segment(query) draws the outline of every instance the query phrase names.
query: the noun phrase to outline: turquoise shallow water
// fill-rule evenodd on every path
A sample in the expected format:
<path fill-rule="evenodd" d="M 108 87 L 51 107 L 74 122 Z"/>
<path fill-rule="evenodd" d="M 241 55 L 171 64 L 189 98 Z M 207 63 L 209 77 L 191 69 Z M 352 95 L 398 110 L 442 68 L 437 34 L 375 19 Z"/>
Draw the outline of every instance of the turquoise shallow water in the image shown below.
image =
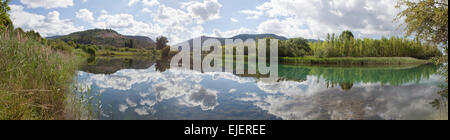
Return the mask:
<path fill-rule="evenodd" d="M 78 74 L 78 85 L 90 89 L 94 99 L 102 106 L 95 111 L 100 111 L 99 119 L 156 120 L 238 120 L 310 120 L 323 119 L 327 120 L 368 119 L 400 120 L 417 119 L 437 119 L 448 116 L 435 108 L 429 103 L 438 98 L 439 85 L 443 83 L 441 77 L 435 74 L 439 67 L 432 65 L 411 66 L 399 67 L 339 67 L 279 65 L 279 72 L 280 77 L 278 81 L 269 83 L 263 82 L 256 77 L 219 72 L 213 73 L 202 73 L 197 71 L 177 69 L 171 69 L 160 62 L 142 59 L 99 59 L 83 68 Z"/>

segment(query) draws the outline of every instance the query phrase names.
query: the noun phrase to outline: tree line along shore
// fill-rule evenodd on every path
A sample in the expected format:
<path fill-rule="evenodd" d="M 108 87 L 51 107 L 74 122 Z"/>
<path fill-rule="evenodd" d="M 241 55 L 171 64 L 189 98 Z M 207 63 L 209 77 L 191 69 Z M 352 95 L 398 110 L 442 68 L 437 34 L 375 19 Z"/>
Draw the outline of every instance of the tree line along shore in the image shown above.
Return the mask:
<path fill-rule="evenodd" d="M 39 33 L 34 31 L 25 31 L 20 28 L 15 28 L 8 12 L 12 9 L 8 6 L 9 0 L 0 0 L 0 120 L 41 120 L 64 119 L 84 119 L 85 109 L 84 104 L 74 92 L 74 77 L 80 66 L 89 58 L 100 56 L 150 56 L 157 59 L 168 59 L 177 53 L 170 50 L 167 37 L 158 37 L 153 48 L 133 48 L 134 43 L 129 42 L 122 48 L 104 46 L 93 44 L 84 44 L 73 41 L 66 41 L 41 37 Z M 410 7 L 400 13 L 398 17 L 406 17 L 407 31 L 406 37 L 418 32 L 416 40 L 405 37 L 396 37 L 376 39 L 365 38 L 361 39 L 354 37 L 352 32 L 346 30 L 339 35 L 330 34 L 324 41 L 310 42 L 302 38 L 295 38 L 279 41 L 279 52 L 280 62 L 292 64 L 325 64 L 348 65 L 362 65 L 379 64 L 386 65 L 433 63 L 448 63 L 448 49 L 447 45 L 448 39 L 448 1 L 443 4 L 433 1 L 426 1 L 412 2 L 404 0 L 398 4 Z M 439 94 L 448 98 L 448 87 L 444 87 Z M 426 5 L 438 5 L 431 8 L 432 12 L 420 13 L 425 9 L 430 10 Z M 448 66 L 442 72 L 448 82 Z M 432 17 L 432 20 L 414 19 Z M 438 47 L 443 45 L 445 51 L 441 51 Z M 429 22 L 424 24 L 416 22 Z M 421 14 L 426 16 L 415 16 Z"/>

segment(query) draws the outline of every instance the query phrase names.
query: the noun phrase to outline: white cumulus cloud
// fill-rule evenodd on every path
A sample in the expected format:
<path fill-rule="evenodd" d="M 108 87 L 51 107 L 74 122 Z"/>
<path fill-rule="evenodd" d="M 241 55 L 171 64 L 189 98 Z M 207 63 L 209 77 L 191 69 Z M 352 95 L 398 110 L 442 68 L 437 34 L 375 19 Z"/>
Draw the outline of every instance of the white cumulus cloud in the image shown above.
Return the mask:
<path fill-rule="evenodd" d="M 73 6 L 74 4 L 73 0 L 20 0 L 21 3 L 25 5 L 29 8 L 40 8 L 40 7 L 48 9 L 55 8 L 65 8 Z"/>
<path fill-rule="evenodd" d="M 313 36 L 309 29 L 301 28 L 302 24 L 294 19 L 290 18 L 281 21 L 277 19 L 273 19 L 262 22 L 258 27 L 257 31 L 260 33 L 271 33 L 281 35 L 288 37 L 298 37 L 313 38 Z"/>
<path fill-rule="evenodd" d="M 243 14 L 250 15 L 246 18 L 251 19 L 257 19 L 264 14 L 263 13 L 263 12 L 255 10 L 244 10 L 239 12 Z"/>
<path fill-rule="evenodd" d="M 157 13 L 154 19 L 154 21 L 158 22 L 165 25 L 172 25 L 170 26 L 177 25 L 182 25 L 191 24 L 192 22 L 192 16 L 185 12 L 179 9 L 171 8 L 173 7 L 168 7 L 164 5 L 160 5 L 162 6 L 159 6 Z"/>
<path fill-rule="evenodd" d="M 94 17 L 92 12 L 87 9 L 81 9 L 77 12 L 76 13 L 76 17 L 79 19 L 83 20 L 87 22 L 92 22 L 94 21 Z"/>
<path fill-rule="evenodd" d="M 28 11 L 24 11 L 24 7 L 23 7 L 19 5 L 10 5 L 12 10 L 10 11 L 11 19 L 12 19 L 15 26 L 23 28 L 25 30 L 33 30 L 38 31 L 41 35 L 45 37 L 57 35 L 63 35 L 78 31 L 84 30 L 84 27 L 76 27 L 71 20 L 67 19 L 60 19 L 60 13 L 56 11 L 49 12 L 46 16 L 27 12 Z"/>
<path fill-rule="evenodd" d="M 203 2 L 193 1 L 185 3 L 182 4 L 182 8 L 185 8 L 189 13 L 191 15 L 199 21 L 196 21 L 200 24 L 204 23 L 206 21 L 218 19 L 220 18 L 220 10 L 222 6 L 217 0 L 204 0 Z"/>
<path fill-rule="evenodd" d="M 156 6 L 160 4 L 158 0 L 129 0 L 128 5 L 128 6 L 132 6 L 140 2 L 142 2 L 143 5 L 151 7 L 152 6 Z"/>
<path fill-rule="evenodd" d="M 240 21 L 234 18 L 229 19 L 233 22 L 238 22 Z"/>
<path fill-rule="evenodd" d="M 260 26 L 259 30 L 266 30 L 281 33 L 285 33 L 280 35 L 288 36 L 292 34 L 286 32 L 286 29 L 293 29 L 294 34 L 305 36 L 310 38 L 325 37 L 327 33 L 338 33 L 344 30 L 351 30 L 359 33 L 364 36 L 367 35 L 395 35 L 399 33 L 395 31 L 399 24 L 392 22 L 399 10 L 395 8 L 395 1 L 389 0 L 306 0 L 271 0 L 259 6 L 255 9 L 240 11 L 243 13 L 251 15 L 255 18 L 260 14 L 264 14 L 270 18 L 275 18 L 281 20 L 279 21 L 271 20 L 264 22 Z M 274 25 L 273 29 L 268 29 L 268 24 Z M 303 28 L 306 28 L 310 31 L 301 31 Z M 282 24 L 277 26 L 276 27 L 275 22 Z M 287 27 L 277 28 L 281 26 L 285 26 Z M 295 29 L 300 30 L 295 32 Z"/>
<path fill-rule="evenodd" d="M 96 20 L 92 25 L 96 28 L 111 29 L 115 30 L 121 33 L 121 34 L 132 35 L 140 35 L 144 36 L 153 37 L 159 36 L 162 32 L 162 31 L 161 27 L 157 24 L 146 23 L 144 22 L 135 20 L 134 16 L 129 14 L 114 14 L 102 13 Z"/>

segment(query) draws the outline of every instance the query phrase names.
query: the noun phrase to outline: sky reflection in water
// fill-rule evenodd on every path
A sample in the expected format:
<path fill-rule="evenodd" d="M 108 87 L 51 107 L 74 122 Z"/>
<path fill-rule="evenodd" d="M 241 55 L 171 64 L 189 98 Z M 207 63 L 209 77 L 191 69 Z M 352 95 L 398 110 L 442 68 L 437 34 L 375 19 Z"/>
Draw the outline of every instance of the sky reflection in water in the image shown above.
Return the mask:
<path fill-rule="evenodd" d="M 436 66 L 429 65 L 406 68 L 342 68 L 280 65 L 280 82 L 270 83 L 261 82 L 257 78 L 243 75 L 237 76 L 230 73 L 201 73 L 196 71 L 176 69 L 161 69 L 157 64 L 148 62 L 149 68 L 145 69 L 121 69 L 125 68 L 136 68 L 129 65 L 120 67 L 116 72 L 110 71 L 105 74 L 95 71 L 96 74 L 79 71 L 78 80 L 80 86 L 91 89 L 96 98 L 101 100 L 102 106 L 100 119 L 121 119 L 184 120 L 223 119 L 232 120 L 236 119 L 255 120 L 291 119 L 296 120 L 329 119 L 433 119 L 437 111 L 429 104 L 437 97 L 438 85 L 442 83 L 440 77 L 433 74 L 438 70 Z M 100 68 L 92 66 L 84 71 L 100 70 Z"/>

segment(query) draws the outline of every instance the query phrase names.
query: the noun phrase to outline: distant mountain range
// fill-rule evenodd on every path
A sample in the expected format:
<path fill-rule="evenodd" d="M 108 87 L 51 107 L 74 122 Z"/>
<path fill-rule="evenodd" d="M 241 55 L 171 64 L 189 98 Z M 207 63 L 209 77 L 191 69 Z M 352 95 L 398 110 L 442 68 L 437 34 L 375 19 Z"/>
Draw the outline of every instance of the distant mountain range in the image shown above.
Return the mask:
<path fill-rule="evenodd" d="M 244 41 L 248 39 L 253 39 L 256 41 L 257 39 L 272 38 L 280 40 L 286 40 L 290 39 L 282 36 L 280 36 L 273 34 L 241 34 L 230 38 L 212 37 L 207 36 L 203 36 L 195 38 L 196 39 L 202 38 L 202 45 L 206 40 L 211 39 L 216 39 L 220 41 L 222 45 L 225 45 L 225 40 L 228 39 L 241 39 Z M 193 40 L 195 39 L 191 39 L 184 42 L 176 44 L 176 46 L 186 42 L 188 42 L 190 46 L 193 46 Z M 311 39 L 306 39 L 310 42 L 319 42 L 319 40 Z M 321 39 L 320 41 L 322 41 Z"/>
<path fill-rule="evenodd" d="M 60 39 L 66 42 L 73 41 L 80 44 L 91 45 L 96 45 L 106 47 L 125 48 L 123 47 L 134 48 L 148 48 L 155 47 L 156 45 L 155 41 L 148 37 L 142 36 L 132 36 L 122 35 L 117 32 L 113 30 L 107 29 L 94 29 L 78 32 L 72 33 L 68 35 L 48 37 L 47 39 Z M 285 37 L 272 34 L 241 34 L 230 38 L 213 37 L 205 36 L 197 37 L 202 39 L 202 44 L 209 39 L 216 39 L 220 41 L 225 46 L 225 39 L 241 39 L 244 41 L 248 39 L 255 39 L 253 40 L 268 38 L 272 38 L 280 40 L 289 40 Z M 193 42 L 194 38 L 186 41 L 193 47 Z M 308 41 L 313 42 L 317 42 L 320 40 L 308 39 Z M 176 44 L 180 45 L 181 43 Z"/>
<path fill-rule="evenodd" d="M 220 41 L 222 45 L 225 45 L 225 40 L 228 39 L 241 39 L 244 41 L 248 39 L 255 39 L 253 40 L 268 38 L 272 38 L 280 40 L 288 40 L 288 38 L 281 36 L 280 36 L 273 34 L 241 34 L 230 38 L 212 37 L 207 36 L 203 36 L 195 38 L 196 39 L 197 39 L 201 38 L 202 42 L 202 45 L 206 40 L 211 39 L 216 39 Z M 195 39 L 191 39 L 184 42 L 176 44 L 179 45 L 187 42 L 191 45 L 189 46 L 193 46 L 193 40 Z"/>
<path fill-rule="evenodd" d="M 323 42 L 323 40 L 309 39 L 306 40 L 309 42 L 315 43 L 321 41 L 319 42 Z"/>
<path fill-rule="evenodd" d="M 68 35 L 48 37 L 47 39 L 60 39 L 66 42 L 73 41 L 80 44 L 91 45 L 96 45 L 106 47 L 125 48 L 123 47 L 132 48 L 149 48 L 154 47 L 156 46 L 155 41 L 148 37 L 142 36 L 132 36 L 122 35 L 117 32 L 113 30 L 103 29 L 91 29 L 93 30 L 89 30 L 78 32 L 72 33 Z"/>

